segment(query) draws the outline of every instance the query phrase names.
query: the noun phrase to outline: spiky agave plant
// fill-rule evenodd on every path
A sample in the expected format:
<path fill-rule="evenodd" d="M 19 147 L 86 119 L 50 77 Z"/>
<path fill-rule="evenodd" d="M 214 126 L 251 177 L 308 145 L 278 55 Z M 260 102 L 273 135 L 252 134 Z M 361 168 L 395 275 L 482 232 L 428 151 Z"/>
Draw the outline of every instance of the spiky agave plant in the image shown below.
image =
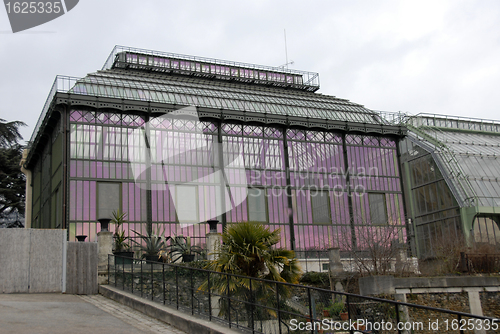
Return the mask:
<path fill-rule="evenodd" d="M 143 253 L 142 258 L 150 257 L 154 257 L 158 260 L 160 259 L 162 252 L 164 252 L 167 239 L 163 235 L 163 231 L 160 231 L 160 229 L 157 229 L 156 233 L 153 231 L 149 234 L 144 235 L 140 233 L 133 230 L 133 232 L 137 234 L 141 239 L 141 243 L 135 240 L 132 240 L 135 244 L 139 246 L 139 248 Z"/>
<path fill-rule="evenodd" d="M 172 263 L 175 263 L 185 255 L 201 254 L 204 250 L 199 246 L 192 244 L 191 237 L 179 236 L 170 237 L 171 244 L 165 247 L 166 252 L 170 257 Z"/>
<path fill-rule="evenodd" d="M 271 231 L 261 223 L 251 222 L 242 222 L 229 225 L 222 235 L 223 244 L 217 249 L 214 260 L 207 265 L 206 269 L 224 273 L 236 274 L 249 277 L 237 277 L 220 274 L 210 279 L 210 289 L 222 296 L 229 296 L 247 301 L 243 303 L 232 303 L 232 308 L 245 308 L 247 320 L 265 316 L 275 317 L 276 313 L 269 308 L 256 310 L 254 304 L 266 305 L 270 307 L 275 306 L 277 292 L 282 303 L 290 296 L 290 290 L 287 286 L 266 282 L 251 280 L 250 278 L 264 279 L 281 282 L 298 283 L 301 272 L 300 267 L 293 251 L 275 247 L 280 241 L 280 229 Z M 220 298 L 221 315 L 225 316 L 229 312 L 227 299 Z M 208 290 L 209 282 L 205 281 L 201 286 L 201 290 Z"/>

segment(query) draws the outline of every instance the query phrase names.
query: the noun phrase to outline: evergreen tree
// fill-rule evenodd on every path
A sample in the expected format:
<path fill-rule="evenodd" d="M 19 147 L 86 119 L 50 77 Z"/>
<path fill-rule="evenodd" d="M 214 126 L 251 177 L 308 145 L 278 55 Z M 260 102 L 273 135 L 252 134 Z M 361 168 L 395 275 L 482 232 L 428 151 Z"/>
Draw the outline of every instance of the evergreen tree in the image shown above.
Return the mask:
<path fill-rule="evenodd" d="M 5 120 L 0 118 L 0 147 L 7 147 L 18 144 L 18 140 L 20 140 L 23 138 L 19 132 L 19 126 L 26 126 L 25 122 L 19 121 L 14 121 L 8 122 Z"/>
<path fill-rule="evenodd" d="M 0 118 L 0 218 L 16 213 L 24 216 L 25 206 L 25 176 L 20 169 L 20 163 L 22 156 L 23 146 L 18 143 L 18 140 L 22 139 L 18 128 L 25 125 L 25 123 L 18 121 L 7 122 Z"/>

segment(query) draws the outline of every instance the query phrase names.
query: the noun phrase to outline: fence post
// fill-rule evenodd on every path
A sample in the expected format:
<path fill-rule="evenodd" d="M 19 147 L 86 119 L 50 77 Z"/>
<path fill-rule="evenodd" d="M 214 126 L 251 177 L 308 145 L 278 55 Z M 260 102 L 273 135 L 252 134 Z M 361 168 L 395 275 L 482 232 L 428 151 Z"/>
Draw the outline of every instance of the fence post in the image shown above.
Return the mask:
<path fill-rule="evenodd" d="M 255 333 L 254 326 L 254 310 L 255 304 L 254 300 L 252 283 L 252 279 L 249 279 L 250 294 L 250 298 L 249 303 L 250 303 L 251 315 L 250 319 L 248 319 L 250 323 L 250 328 L 252 329 L 252 333 Z"/>
<path fill-rule="evenodd" d="M 154 267 L 154 261 L 153 261 L 150 263 L 151 267 L 151 290 L 152 288 L 151 293 L 151 299 L 153 302 L 154 298 L 154 275 L 153 271 Z"/>
<path fill-rule="evenodd" d="M 313 319 L 312 302 L 311 290 L 308 286 L 307 289 L 308 298 L 309 308 L 309 319 L 311 322 L 312 325 L 313 323 Z M 311 334 L 315 334 L 314 332 L 314 326 L 312 326 L 313 329 L 311 329 Z"/>
<path fill-rule="evenodd" d="M 109 269 L 110 265 L 109 267 L 110 260 L 110 256 L 112 256 L 108 254 L 108 258 L 107 271 L 108 280 L 108 284 L 110 283 L 109 281 L 110 277 L 110 273 Z"/>
<path fill-rule="evenodd" d="M 166 296 L 165 289 L 165 263 L 162 263 L 162 278 L 163 294 L 163 303 L 165 306 L 165 300 Z"/>
<path fill-rule="evenodd" d="M 191 312 L 193 316 L 194 314 L 194 290 L 193 275 L 193 271 L 190 267 L 189 272 L 190 270 L 190 281 L 191 299 Z"/>
<path fill-rule="evenodd" d="M 351 313 L 350 300 L 349 295 L 346 295 L 346 300 L 348 319 L 350 322 L 351 318 Z M 352 334 L 354 333 L 354 330 L 349 325 L 349 333 Z"/>
<path fill-rule="evenodd" d="M 212 319 L 212 314 L 211 297 L 212 299 L 211 294 L 210 277 L 210 271 L 207 271 L 207 277 L 208 293 L 208 297 L 209 315 L 209 321 L 213 320 Z"/>
<path fill-rule="evenodd" d="M 179 267 L 175 266 L 175 273 L 176 289 L 176 308 L 179 309 L 179 293 L 178 276 L 178 268 Z"/>
<path fill-rule="evenodd" d="M 133 295 L 134 289 L 134 259 L 132 259 L 131 264 L 131 292 Z"/>
<path fill-rule="evenodd" d="M 228 314 L 229 328 L 231 328 L 231 306 L 230 293 L 230 289 L 229 291 L 230 283 L 229 285 L 230 277 L 228 273 L 227 275 L 227 291 L 228 309 Z"/>
<path fill-rule="evenodd" d="M 281 318 L 280 307 L 279 289 L 279 284 L 280 283 L 276 282 L 276 291 L 277 309 L 277 313 L 278 321 L 279 333 L 281 334 L 282 332 Z"/>

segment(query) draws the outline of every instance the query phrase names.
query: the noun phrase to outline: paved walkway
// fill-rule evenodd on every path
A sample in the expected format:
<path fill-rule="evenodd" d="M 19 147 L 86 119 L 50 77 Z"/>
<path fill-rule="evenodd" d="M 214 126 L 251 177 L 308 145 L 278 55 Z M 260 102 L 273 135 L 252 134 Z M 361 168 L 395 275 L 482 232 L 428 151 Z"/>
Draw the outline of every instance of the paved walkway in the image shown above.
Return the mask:
<path fill-rule="evenodd" d="M 0 334 L 65 334 L 69 333 L 82 334 L 124 334 L 156 333 L 165 334 L 187 334 L 167 324 L 166 324 L 99 295 L 89 296 L 80 296 L 60 294 L 0 294 Z"/>

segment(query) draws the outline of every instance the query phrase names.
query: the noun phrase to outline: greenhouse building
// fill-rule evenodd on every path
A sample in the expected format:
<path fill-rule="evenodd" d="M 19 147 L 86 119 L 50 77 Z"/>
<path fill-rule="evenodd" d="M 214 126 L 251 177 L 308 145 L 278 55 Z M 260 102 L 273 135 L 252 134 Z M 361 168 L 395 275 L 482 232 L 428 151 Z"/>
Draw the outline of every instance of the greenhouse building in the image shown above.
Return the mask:
<path fill-rule="evenodd" d="M 342 249 L 366 247 L 368 234 L 383 241 L 390 234 L 392 243 L 408 244 L 408 231 L 401 173 L 399 144 L 406 134 L 406 125 L 387 122 L 380 114 L 348 100 L 318 93 L 320 77 L 315 73 L 116 46 L 101 69 L 82 78 L 57 76 L 31 139 L 24 166 L 28 177 L 27 212 L 26 221 L 31 228 L 68 228 L 70 242 L 78 235 L 88 235 L 87 241 L 94 241 L 100 228 L 97 219 L 109 217 L 117 210 L 126 213 L 125 231 L 133 238 L 134 231 L 144 233 L 148 222 L 161 234 L 191 236 L 202 246 L 208 229 L 206 221 L 217 218 L 219 231 L 227 224 L 243 221 L 258 221 L 282 232 L 281 246 L 303 251 L 324 250 L 334 246 Z M 464 204 L 474 200 L 459 187 L 460 203 L 450 197 L 445 207 L 460 215 Z M 404 147 L 411 169 L 417 163 L 411 150 Z M 414 219 L 419 233 L 423 219 L 420 212 Z M 430 159 L 417 160 L 422 171 Z M 472 215 L 472 211 L 465 210 L 464 215 Z M 416 149 L 425 154 L 425 147 Z M 421 194 L 415 189 L 412 196 Z M 473 136 L 461 133 L 456 136 Z"/>
<path fill-rule="evenodd" d="M 500 244 L 500 159 L 500 122 L 496 121 L 438 115 L 420 114 L 415 116 L 394 117 L 396 124 L 404 124 L 408 129 L 408 135 L 401 143 L 401 160 L 403 167 L 403 178 L 408 210 L 408 221 L 412 223 L 417 253 L 420 258 L 433 257 L 442 250 L 449 251 L 462 245 L 473 247 L 489 245 L 497 248 Z"/>

